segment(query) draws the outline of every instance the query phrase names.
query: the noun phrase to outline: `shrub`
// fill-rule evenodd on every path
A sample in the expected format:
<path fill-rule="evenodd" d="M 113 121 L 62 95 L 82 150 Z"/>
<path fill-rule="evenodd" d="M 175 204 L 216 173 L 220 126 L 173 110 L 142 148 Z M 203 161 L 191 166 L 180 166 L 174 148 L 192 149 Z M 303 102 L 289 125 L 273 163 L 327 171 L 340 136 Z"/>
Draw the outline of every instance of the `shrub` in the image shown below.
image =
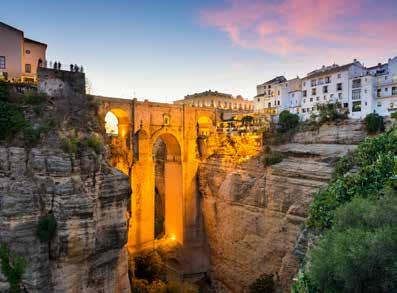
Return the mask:
<path fill-rule="evenodd" d="M 72 154 L 77 154 L 78 150 L 78 140 L 75 138 L 62 138 L 61 141 L 61 148 L 65 153 Z"/>
<path fill-rule="evenodd" d="M 0 141 L 10 137 L 14 135 L 27 125 L 27 123 L 22 113 L 16 106 L 9 103 L 0 101 Z"/>
<path fill-rule="evenodd" d="M 336 104 L 329 103 L 331 104 L 325 104 L 318 106 L 319 113 L 318 114 L 318 121 L 320 125 L 325 124 L 323 123 L 333 122 L 345 119 L 347 118 L 347 113 L 342 113 L 337 109 L 340 108 L 340 104 L 336 103 Z"/>
<path fill-rule="evenodd" d="M 298 273 L 297 279 L 293 284 L 291 288 L 291 293 L 315 293 L 317 292 L 311 283 L 309 277 L 304 272 L 300 271 Z"/>
<path fill-rule="evenodd" d="M 23 102 L 28 105 L 38 105 L 42 104 L 47 101 L 47 97 L 46 94 L 42 93 L 39 93 L 35 91 L 27 91 L 23 96 Z"/>
<path fill-rule="evenodd" d="M 9 98 L 9 84 L 7 82 L 1 81 L 0 82 L 0 101 L 7 102 Z"/>
<path fill-rule="evenodd" d="M 397 204 L 396 190 L 378 200 L 356 198 L 335 212 L 335 226 L 327 232 L 310 253 L 311 261 L 309 276 L 315 287 L 321 292 L 392 292 L 397 286 L 397 280 L 395 276 L 395 261 L 397 257 Z"/>
<path fill-rule="evenodd" d="M 321 230 L 331 227 L 333 221 L 335 209 L 340 206 L 348 202 L 354 197 L 377 197 L 388 181 L 394 176 L 396 176 L 397 168 L 397 127 L 390 131 L 377 137 L 369 139 L 360 144 L 354 156 L 354 162 L 357 168 L 356 172 L 342 176 L 335 175 L 327 187 L 316 194 L 313 202 L 309 210 L 309 215 L 308 226 L 315 227 Z"/>
<path fill-rule="evenodd" d="M 396 119 L 397 119 L 397 111 L 392 113 L 391 114 L 391 118 Z"/>
<path fill-rule="evenodd" d="M 34 129 L 30 124 L 23 129 L 23 134 L 24 142 L 26 146 L 31 147 L 37 144 L 40 140 L 41 132 L 40 128 L 36 129 Z"/>
<path fill-rule="evenodd" d="M 335 165 L 334 168 L 332 175 L 332 178 L 342 177 L 343 176 L 353 168 L 354 164 L 354 156 L 352 153 L 348 153 L 348 154 L 339 159 Z"/>
<path fill-rule="evenodd" d="M 10 286 L 10 293 L 17 293 L 21 292 L 22 277 L 25 271 L 26 267 L 26 262 L 24 258 L 20 256 L 11 253 L 7 245 L 3 244 L 0 247 L 0 255 L 1 269 L 2 273 L 6 278 Z"/>
<path fill-rule="evenodd" d="M 150 282 L 155 280 L 164 278 L 166 272 L 166 268 L 164 263 L 165 255 L 159 250 L 145 250 L 134 256 L 135 271 L 134 272 L 135 277 L 140 279 L 144 279 Z"/>
<path fill-rule="evenodd" d="M 51 212 L 50 214 L 40 219 L 37 226 L 36 233 L 37 236 L 41 241 L 46 242 L 50 241 L 55 235 L 57 224 L 56 220 L 53 214 Z"/>
<path fill-rule="evenodd" d="M 293 114 L 286 110 L 285 110 L 280 113 L 279 118 L 277 131 L 281 133 L 285 133 L 292 130 L 296 129 L 296 128 L 299 124 L 299 117 L 297 114 Z"/>
<path fill-rule="evenodd" d="M 283 160 L 284 156 L 282 153 L 274 151 L 270 151 L 269 153 L 265 153 L 263 156 L 262 161 L 264 165 L 264 166 L 268 166 L 273 165 L 279 163 Z"/>
<path fill-rule="evenodd" d="M 100 139 L 97 135 L 92 135 L 87 139 L 86 139 L 84 143 L 86 147 L 91 148 L 96 154 L 100 154 L 101 153 L 103 149 L 103 145 L 101 140 Z"/>
<path fill-rule="evenodd" d="M 275 284 L 273 279 L 273 275 L 265 275 L 255 280 L 249 287 L 249 292 L 252 293 L 271 293 L 275 292 Z"/>
<path fill-rule="evenodd" d="M 369 134 L 373 134 L 381 132 L 383 132 L 385 128 L 384 123 L 383 117 L 376 113 L 371 113 L 367 115 L 364 120 L 366 130 Z"/>

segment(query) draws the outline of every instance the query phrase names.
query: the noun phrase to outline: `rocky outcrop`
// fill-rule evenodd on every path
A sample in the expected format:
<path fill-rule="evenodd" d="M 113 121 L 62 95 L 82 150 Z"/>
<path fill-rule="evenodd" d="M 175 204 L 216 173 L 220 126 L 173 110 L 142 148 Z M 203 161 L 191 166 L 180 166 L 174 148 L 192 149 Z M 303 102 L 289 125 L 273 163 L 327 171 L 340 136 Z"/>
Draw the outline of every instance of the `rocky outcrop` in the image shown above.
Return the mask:
<path fill-rule="evenodd" d="M 367 135 L 363 125 L 362 121 L 358 120 L 344 120 L 335 125 L 334 123 L 330 124 L 323 124 L 319 129 L 315 131 L 311 131 L 299 132 L 293 137 L 292 141 L 296 143 L 313 144 L 311 143 L 330 144 L 357 144 L 363 140 L 364 140 Z"/>
<path fill-rule="evenodd" d="M 285 292 L 289 292 L 292 280 L 299 267 L 299 261 L 294 255 L 294 246 L 300 230 L 300 226 L 307 217 L 308 207 L 312 200 L 312 194 L 327 183 L 331 176 L 333 160 L 356 147 L 348 145 L 331 145 L 327 144 L 307 145 L 294 143 L 280 146 L 276 149 L 287 156 L 281 163 L 264 168 L 259 157 L 253 158 L 242 164 L 237 164 L 224 158 L 214 157 L 208 159 L 201 165 L 199 173 L 199 183 L 202 196 L 202 204 L 206 231 L 210 248 L 210 255 L 214 284 L 217 292 L 245 292 L 253 281 L 264 274 L 273 274 Z"/>
<path fill-rule="evenodd" d="M 29 292 L 129 292 L 128 269 L 128 257 L 124 246 L 127 241 L 127 226 L 126 215 L 130 194 L 130 187 L 128 177 L 108 166 L 100 156 L 86 152 L 77 158 L 66 154 L 56 148 L 42 147 L 29 150 L 18 147 L 0 147 L 0 242 L 6 243 L 13 252 L 24 257 L 28 263 L 23 278 L 23 284 Z M 51 212 L 54 214 L 57 224 L 57 229 L 54 237 L 49 243 L 40 241 L 36 235 L 37 226 L 39 219 Z M 0 273 L 0 293 L 7 287 L 4 277 Z"/>

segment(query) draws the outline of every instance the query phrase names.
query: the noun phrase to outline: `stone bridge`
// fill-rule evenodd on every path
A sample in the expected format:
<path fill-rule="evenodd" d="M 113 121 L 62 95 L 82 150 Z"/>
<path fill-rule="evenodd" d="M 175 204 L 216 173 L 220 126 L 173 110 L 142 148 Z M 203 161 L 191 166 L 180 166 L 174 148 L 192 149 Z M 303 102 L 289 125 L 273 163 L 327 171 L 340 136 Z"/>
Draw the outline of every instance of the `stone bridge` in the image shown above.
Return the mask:
<path fill-rule="evenodd" d="M 197 171 L 200 159 L 197 142 L 200 135 L 210 135 L 216 131 L 216 123 L 219 118 L 215 109 L 205 108 L 196 108 L 191 106 L 159 103 L 144 101 L 97 97 L 101 101 L 99 113 L 100 118 L 104 121 L 107 113 L 112 112 L 118 119 L 118 138 L 129 151 L 131 162 L 129 172 L 133 193 L 131 201 L 131 212 L 128 245 L 131 251 L 142 249 L 152 245 L 155 241 L 155 178 L 154 147 L 157 141 L 161 140 L 165 144 L 166 152 L 163 174 L 165 199 L 164 234 L 163 238 L 190 247 L 201 245 L 204 240 L 199 196 L 197 182 Z"/>

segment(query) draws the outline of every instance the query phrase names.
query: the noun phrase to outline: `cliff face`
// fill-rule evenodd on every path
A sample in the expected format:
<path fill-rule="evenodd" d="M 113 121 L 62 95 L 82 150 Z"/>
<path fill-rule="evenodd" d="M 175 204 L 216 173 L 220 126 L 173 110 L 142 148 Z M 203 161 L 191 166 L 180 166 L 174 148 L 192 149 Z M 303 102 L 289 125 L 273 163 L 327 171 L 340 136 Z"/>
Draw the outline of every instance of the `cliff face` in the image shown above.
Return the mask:
<path fill-rule="evenodd" d="M 101 144 L 101 127 L 96 116 L 95 104 L 83 94 L 84 75 L 43 69 L 45 74 L 41 74 L 41 87 L 57 84 L 57 91 L 42 99 L 34 106 L 41 111 L 32 111 L 33 106 L 19 101 L 21 97 L 10 96 L 10 101 L 22 109 L 24 116 L 34 129 L 39 129 L 44 121 L 53 121 L 49 131 L 38 134 L 40 138 L 34 147 L 24 145 L 21 133 L 16 134 L 12 140 L 0 143 L 0 243 L 5 243 L 13 253 L 25 258 L 27 266 L 22 281 L 28 292 L 130 292 L 128 276 L 128 256 L 125 247 L 127 240 L 127 214 L 131 194 L 129 178 L 109 165 L 103 157 L 104 151 L 84 146 L 93 133 Z M 55 216 L 57 227 L 54 236 L 51 241 L 40 241 L 37 232 L 39 220 L 51 213 Z M 72 143 L 78 150 L 66 153 L 61 150 L 63 139 Z M 9 285 L 0 270 L 0 292 L 6 291 Z M 73 78 L 81 80 L 78 90 L 69 85 L 75 85 Z"/>
<path fill-rule="evenodd" d="M 7 243 L 10 249 L 27 260 L 27 267 L 23 282 L 29 292 L 126 292 L 129 288 L 127 269 L 127 255 L 125 249 L 127 227 L 125 215 L 130 194 L 129 180 L 126 176 L 107 166 L 102 160 L 87 153 L 79 159 L 74 159 L 60 151 L 47 148 L 37 148 L 30 151 L 17 147 L 0 147 L 0 240 Z M 51 209 L 57 221 L 57 231 L 55 237 L 50 243 L 40 241 L 36 235 L 38 219 L 47 214 Z M 4 278 L 0 275 L 0 286 L 5 287 Z"/>
<path fill-rule="evenodd" d="M 279 279 L 279 283 L 285 292 L 289 292 L 291 283 L 299 267 L 299 263 L 293 252 L 297 237 L 300 231 L 300 226 L 307 216 L 308 208 L 312 200 L 312 194 L 327 182 L 330 178 L 333 162 L 348 151 L 355 149 L 355 145 L 328 144 L 337 140 L 340 132 L 338 126 L 332 131 L 327 131 L 327 138 L 323 137 L 323 132 L 300 134 L 296 141 L 314 142 L 327 140 L 327 144 L 303 144 L 295 143 L 272 147 L 287 156 L 281 163 L 268 167 L 263 166 L 259 157 L 253 158 L 242 164 L 236 164 L 224 158 L 210 158 L 202 164 L 199 173 L 199 181 L 203 204 L 203 212 L 210 251 L 210 257 L 215 287 L 220 292 L 244 292 L 253 281 L 264 274 L 273 274 Z M 346 136 L 343 142 L 352 142 L 356 139 Z M 358 130 L 357 137 L 362 135 L 362 130 Z"/>

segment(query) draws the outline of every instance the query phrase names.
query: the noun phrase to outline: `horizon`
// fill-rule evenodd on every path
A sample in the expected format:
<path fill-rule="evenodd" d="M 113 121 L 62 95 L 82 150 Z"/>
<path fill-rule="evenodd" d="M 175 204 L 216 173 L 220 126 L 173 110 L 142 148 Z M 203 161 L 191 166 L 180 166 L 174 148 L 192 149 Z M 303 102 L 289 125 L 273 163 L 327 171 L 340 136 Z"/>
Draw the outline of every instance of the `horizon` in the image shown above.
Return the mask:
<path fill-rule="evenodd" d="M 33 0 L 16 3 L 5 3 L 2 22 L 24 31 L 25 36 L 47 44 L 47 60 L 60 62 L 66 66 L 71 63 L 84 66 L 87 79 L 92 83 L 92 94 L 122 98 L 136 98 L 166 103 L 182 99 L 187 95 L 211 90 L 251 99 L 256 95 L 256 86 L 279 75 L 284 75 L 288 79 L 305 76 L 309 72 L 334 63 L 342 65 L 357 59 L 366 66 L 372 66 L 397 56 L 397 35 L 392 33 L 397 24 L 397 2 L 390 0 L 382 0 L 383 5 L 371 0 L 356 0 L 346 3 L 342 0 L 332 1 L 309 0 L 253 1 L 228 0 L 224 1 L 177 1 L 157 3 L 150 1 L 144 3 L 121 0 L 111 3 L 87 1 L 81 3 L 75 0 L 55 4 L 48 0 L 40 1 Z M 14 14 L 17 9 L 22 14 Z"/>

